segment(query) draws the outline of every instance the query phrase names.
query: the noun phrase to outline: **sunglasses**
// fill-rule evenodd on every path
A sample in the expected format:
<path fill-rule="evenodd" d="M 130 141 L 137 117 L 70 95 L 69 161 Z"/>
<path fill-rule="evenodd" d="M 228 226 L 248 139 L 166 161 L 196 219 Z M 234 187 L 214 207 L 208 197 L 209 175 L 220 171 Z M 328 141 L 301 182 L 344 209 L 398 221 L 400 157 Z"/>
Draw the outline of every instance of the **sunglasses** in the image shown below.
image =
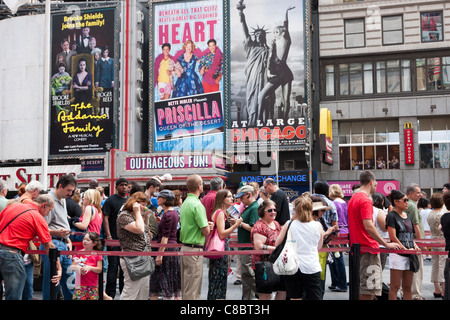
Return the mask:
<path fill-rule="evenodd" d="M 403 198 L 405 199 L 400 199 L 396 201 L 401 201 L 405 203 L 408 203 L 408 198 Z"/>
<path fill-rule="evenodd" d="M 270 213 L 274 212 L 275 213 L 278 211 L 275 209 L 267 209 L 266 211 Z"/>

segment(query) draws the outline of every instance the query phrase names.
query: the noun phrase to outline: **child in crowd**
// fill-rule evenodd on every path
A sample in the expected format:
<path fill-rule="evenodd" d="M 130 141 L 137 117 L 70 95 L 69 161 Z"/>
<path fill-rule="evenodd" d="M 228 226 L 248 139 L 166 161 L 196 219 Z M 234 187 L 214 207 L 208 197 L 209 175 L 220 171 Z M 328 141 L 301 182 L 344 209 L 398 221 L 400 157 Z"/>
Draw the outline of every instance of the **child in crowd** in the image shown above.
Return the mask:
<path fill-rule="evenodd" d="M 102 270 L 102 262 L 103 258 L 102 255 L 93 255 L 88 254 L 84 255 L 73 255 L 71 270 L 72 269 L 76 272 L 75 288 L 73 296 L 73 300 L 98 300 L 99 296 L 98 283 L 99 279 L 98 275 Z M 95 250 L 99 251 L 103 251 L 103 245 L 98 234 L 94 232 L 87 232 L 82 241 L 83 249 L 79 251 L 91 251 Z"/>

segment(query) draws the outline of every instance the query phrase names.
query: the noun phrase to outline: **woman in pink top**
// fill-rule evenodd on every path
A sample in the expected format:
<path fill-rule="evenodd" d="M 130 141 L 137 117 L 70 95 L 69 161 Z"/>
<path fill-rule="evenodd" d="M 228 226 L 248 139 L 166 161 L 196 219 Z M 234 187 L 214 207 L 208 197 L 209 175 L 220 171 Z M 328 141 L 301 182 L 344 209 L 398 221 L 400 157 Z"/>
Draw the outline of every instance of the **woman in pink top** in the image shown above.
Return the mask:
<path fill-rule="evenodd" d="M 90 232 L 95 232 L 100 235 L 101 227 L 102 223 L 101 198 L 99 191 L 95 189 L 89 189 L 84 193 L 83 202 L 83 213 L 78 222 L 74 222 L 74 226 L 82 230 L 86 230 Z"/>

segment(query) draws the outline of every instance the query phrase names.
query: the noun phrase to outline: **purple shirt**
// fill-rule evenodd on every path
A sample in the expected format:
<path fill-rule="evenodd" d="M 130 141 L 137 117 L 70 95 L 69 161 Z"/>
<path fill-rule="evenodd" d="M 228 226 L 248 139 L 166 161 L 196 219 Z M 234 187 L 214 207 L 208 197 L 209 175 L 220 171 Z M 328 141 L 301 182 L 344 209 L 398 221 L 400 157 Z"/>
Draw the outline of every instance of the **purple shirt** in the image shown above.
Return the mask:
<path fill-rule="evenodd" d="M 346 202 L 342 202 L 334 200 L 333 202 L 335 205 L 338 215 L 338 219 L 339 233 L 342 234 L 348 234 L 348 209 L 347 211 L 348 206 Z"/>

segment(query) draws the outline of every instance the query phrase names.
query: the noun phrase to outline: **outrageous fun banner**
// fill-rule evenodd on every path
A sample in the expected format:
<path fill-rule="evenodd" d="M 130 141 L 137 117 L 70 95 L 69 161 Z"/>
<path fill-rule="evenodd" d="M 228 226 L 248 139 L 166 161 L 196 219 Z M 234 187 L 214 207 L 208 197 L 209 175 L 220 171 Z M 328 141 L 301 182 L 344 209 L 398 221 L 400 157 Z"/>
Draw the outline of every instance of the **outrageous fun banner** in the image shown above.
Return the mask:
<path fill-rule="evenodd" d="M 304 35 L 305 13 L 303 0 L 290 1 L 284 0 L 277 1 L 259 0 L 230 0 L 231 75 L 230 75 L 231 91 L 230 120 L 227 129 L 227 142 L 233 150 L 255 150 L 272 149 L 297 150 L 305 147 L 307 136 L 307 119 L 308 111 L 305 103 L 305 54 Z"/>
<path fill-rule="evenodd" d="M 113 144 L 114 90 L 116 50 L 115 45 L 115 8 L 78 9 L 65 13 L 58 13 L 52 14 L 52 63 L 50 121 L 50 155 L 62 155 L 96 153 L 101 153 L 110 150 Z"/>
<path fill-rule="evenodd" d="M 156 151 L 222 149 L 224 144 L 224 120 L 222 95 L 223 89 L 223 6 L 221 0 L 209 0 L 207 1 L 172 2 L 159 2 L 153 4 L 154 23 L 153 23 L 151 51 L 153 64 L 151 75 L 153 79 L 150 92 L 154 92 L 151 112 L 153 120 L 150 125 L 153 130 L 153 150 Z"/>

